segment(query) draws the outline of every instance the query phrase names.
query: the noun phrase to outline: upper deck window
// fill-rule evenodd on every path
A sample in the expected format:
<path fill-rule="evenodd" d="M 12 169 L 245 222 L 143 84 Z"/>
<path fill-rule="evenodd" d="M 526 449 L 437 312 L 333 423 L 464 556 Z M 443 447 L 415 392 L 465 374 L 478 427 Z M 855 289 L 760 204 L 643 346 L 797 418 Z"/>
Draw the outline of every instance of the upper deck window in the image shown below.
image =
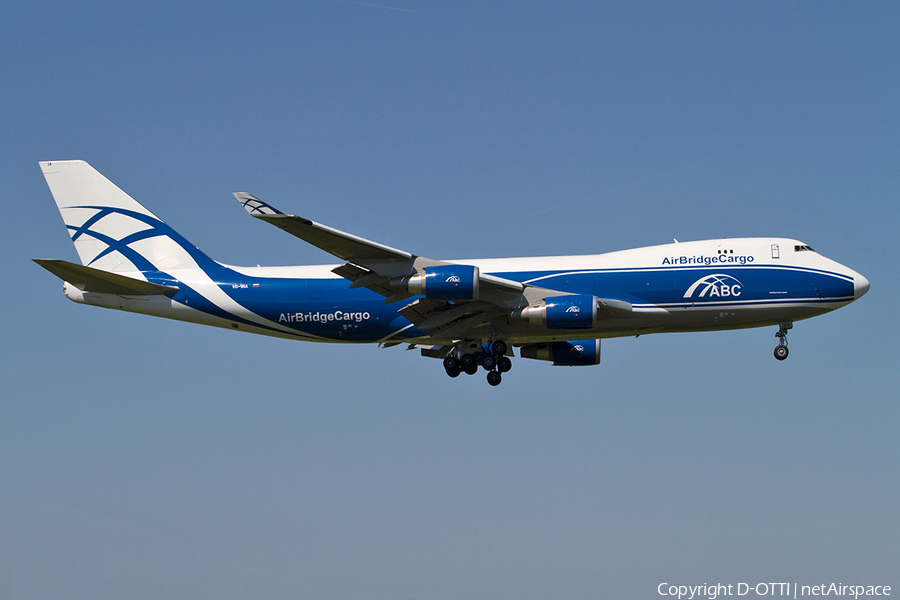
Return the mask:
<path fill-rule="evenodd" d="M 794 251 L 797 252 L 810 251 L 814 251 L 810 246 L 806 245 L 795 245 L 794 247 Z"/>

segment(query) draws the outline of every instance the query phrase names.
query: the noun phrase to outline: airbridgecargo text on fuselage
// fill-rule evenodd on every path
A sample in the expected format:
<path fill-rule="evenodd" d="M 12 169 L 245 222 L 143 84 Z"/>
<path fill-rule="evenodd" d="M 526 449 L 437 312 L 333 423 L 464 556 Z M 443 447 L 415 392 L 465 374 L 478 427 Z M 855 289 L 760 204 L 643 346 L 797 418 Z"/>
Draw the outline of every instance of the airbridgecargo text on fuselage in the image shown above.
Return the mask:
<path fill-rule="evenodd" d="M 278 320 L 279 323 L 297 323 L 316 322 L 320 323 L 335 322 L 352 322 L 359 323 L 372 317 L 369 312 L 355 312 L 351 313 L 340 310 L 335 311 L 327 313 L 319 312 L 311 312 L 281 313 Z"/>
<path fill-rule="evenodd" d="M 745 264 L 752 263 L 755 258 L 751 255 L 732 255 L 720 254 L 722 255 L 708 256 L 699 255 L 695 256 L 665 257 L 662 261 L 662 265 L 702 265 L 725 264 Z"/>

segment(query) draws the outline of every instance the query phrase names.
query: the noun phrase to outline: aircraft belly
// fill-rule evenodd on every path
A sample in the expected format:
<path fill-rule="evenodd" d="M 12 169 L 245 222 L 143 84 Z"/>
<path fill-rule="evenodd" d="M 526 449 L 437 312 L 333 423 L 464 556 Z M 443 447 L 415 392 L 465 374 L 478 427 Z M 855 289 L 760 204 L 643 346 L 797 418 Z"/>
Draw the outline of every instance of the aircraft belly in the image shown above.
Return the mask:
<path fill-rule="evenodd" d="M 662 331 L 673 332 L 727 330 L 772 325 L 787 321 L 798 321 L 828 312 L 836 307 L 821 303 L 798 303 L 790 305 L 734 306 L 689 307 L 681 309 L 672 309 L 672 322 Z"/>

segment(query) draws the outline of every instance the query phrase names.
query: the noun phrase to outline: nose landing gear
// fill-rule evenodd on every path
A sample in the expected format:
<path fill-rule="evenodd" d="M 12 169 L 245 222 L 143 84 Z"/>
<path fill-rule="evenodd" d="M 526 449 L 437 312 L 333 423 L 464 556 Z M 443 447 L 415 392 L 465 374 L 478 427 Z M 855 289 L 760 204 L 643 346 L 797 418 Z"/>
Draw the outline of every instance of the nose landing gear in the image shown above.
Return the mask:
<path fill-rule="evenodd" d="M 786 359 L 789 353 L 788 348 L 787 331 L 792 328 L 792 322 L 789 321 L 780 323 L 778 332 L 774 335 L 779 338 L 779 342 L 774 351 L 774 355 L 777 360 L 782 361 Z"/>

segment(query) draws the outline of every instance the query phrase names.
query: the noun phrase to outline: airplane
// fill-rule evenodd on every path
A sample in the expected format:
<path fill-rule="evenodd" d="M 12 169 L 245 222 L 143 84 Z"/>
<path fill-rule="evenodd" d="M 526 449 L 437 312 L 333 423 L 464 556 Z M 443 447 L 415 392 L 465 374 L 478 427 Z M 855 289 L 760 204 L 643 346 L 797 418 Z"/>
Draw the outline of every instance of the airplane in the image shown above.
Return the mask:
<path fill-rule="evenodd" d="M 830 312 L 858 299 L 869 290 L 869 281 L 857 272 L 818 253 L 801 241 L 782 238 L 735 238 L 675 243 L 592 255 L 452 260 L 435 260 L 377 243 L 279 210 L 247 192 L 233 194 L 249 214 L 335 256 L 341 264 L 306 266 L 238 267 L 214 261 L 83 160 L 39 163 L 82 263 L 40 259 L 34 261 L 64 281 L 64 294 L 75 302 L 282 338 L 316 342 L 376 344 L 387 347 L 403 344 L 427 357 L 440 359 L 450 378 L 484 369 L 490 386 L 499 385 L 518 347 L 519 356 L 565 366 L 599 365 L 601 339 L 669 332 L 694 332 L 777 326 L 776 360 L 788 357 L 787 334 L 794 322 Z"/>

